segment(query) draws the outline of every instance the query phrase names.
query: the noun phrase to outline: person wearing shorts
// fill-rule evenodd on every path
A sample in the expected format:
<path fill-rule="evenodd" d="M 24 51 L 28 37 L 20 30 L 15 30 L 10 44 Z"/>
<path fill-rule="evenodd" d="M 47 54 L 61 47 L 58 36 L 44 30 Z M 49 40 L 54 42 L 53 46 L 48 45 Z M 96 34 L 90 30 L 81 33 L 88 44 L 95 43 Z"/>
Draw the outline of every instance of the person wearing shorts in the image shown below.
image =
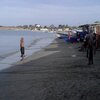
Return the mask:
<path fill-rule="evenodd" d="M 21 37 L 20 42 L 20 50 L 22 59 L 23 59 L 25 52 L 24 43 L 24 39 L 25 38 Z"/>

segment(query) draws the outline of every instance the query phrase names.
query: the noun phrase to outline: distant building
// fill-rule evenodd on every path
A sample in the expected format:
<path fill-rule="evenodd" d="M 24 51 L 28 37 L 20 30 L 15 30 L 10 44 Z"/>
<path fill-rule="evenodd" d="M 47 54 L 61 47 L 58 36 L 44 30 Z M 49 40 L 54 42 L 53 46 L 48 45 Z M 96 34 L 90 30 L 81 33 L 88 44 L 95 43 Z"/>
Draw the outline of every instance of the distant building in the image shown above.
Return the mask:
<path fill-rule="evenodd" d="M 41 26 L 42 25 L 36 24 L 35 27 L 40 28 Z"/>
<path fill-rule="evenodd" d="M 59 32 L 63 31 L 63 29 L 58 29 Z"/>
<path fill-rule="evenodd" d="M 46 28 L 41 28 L 40 31 L 44 32 L 48 32 L 50 30 Z"/>
<path fill-rule="evenodd" d="M 65 28 L 64 30 L 65 32 L 71 30 L 69 28 Z"/>

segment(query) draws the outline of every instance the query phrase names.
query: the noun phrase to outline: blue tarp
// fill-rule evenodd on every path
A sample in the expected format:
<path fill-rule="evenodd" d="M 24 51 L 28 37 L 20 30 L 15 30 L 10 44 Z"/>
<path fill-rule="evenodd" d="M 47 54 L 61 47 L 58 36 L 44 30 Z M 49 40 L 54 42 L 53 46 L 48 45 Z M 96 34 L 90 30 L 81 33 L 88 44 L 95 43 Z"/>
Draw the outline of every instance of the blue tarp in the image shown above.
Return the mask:
<path fill-rule="evenodd" d="M 77 42 L 78 42 L 79 37 L 81 42 L 82 41 L 83 41 L 86 34 L 85 32 L 78 32 L 69 38 L 67 34 L 61 34 L 60 40 L 61 39 L 63 39 L 67 42 L 72 42 L 70 43 Z"/>
<path fill-rule="evenodd" d="M 77 38 L 75 37 L 70 37 L 69 39 L 67 35 L 64 35 L 62 38 L 67 42 L 77 42 Z"/>

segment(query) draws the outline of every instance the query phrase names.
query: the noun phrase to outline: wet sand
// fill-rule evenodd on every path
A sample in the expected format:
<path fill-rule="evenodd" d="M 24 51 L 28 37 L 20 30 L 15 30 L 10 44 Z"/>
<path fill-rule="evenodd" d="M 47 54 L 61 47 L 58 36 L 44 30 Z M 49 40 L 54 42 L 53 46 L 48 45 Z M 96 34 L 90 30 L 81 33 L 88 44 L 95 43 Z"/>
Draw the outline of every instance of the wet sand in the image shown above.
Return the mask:
<path fill-rule="evenodd" d="M 78 46 L 79 48 L 80 44 L 74 44 L 66 43 L 62 40 L 55 40 L 54 42 L 43 50 L 34 54 L 31 56 L 19 62 L 14 66 L 8 69 L 4 70 L 0 72 L 0 100 L 100 100 L 100 52 L 98 49 L 94 58 L 94 65 L 87 65 L 86 53 L 84 52 L 79 52 L 78 50 Z"/>

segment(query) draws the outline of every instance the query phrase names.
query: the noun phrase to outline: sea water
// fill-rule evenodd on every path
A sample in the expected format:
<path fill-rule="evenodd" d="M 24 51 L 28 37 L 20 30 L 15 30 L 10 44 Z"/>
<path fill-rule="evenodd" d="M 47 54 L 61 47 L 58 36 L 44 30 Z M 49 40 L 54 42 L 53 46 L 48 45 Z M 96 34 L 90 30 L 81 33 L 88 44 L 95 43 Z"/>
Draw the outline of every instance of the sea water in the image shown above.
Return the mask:
<path fill-rule="evenodd" d="M 35 32 L 27 30 L 0 30 L 0 70 L 2 70 L 9 67 L 15 63 L 19 61 L 20 61 L 21 58 L 20 57 L 21 53 L 20 55 L 20 38 L 23 37 L 24 37 L 25 47 L 25 56 L 27 57 L 40 50 L 49 45 L 56 37 L 54 33 L 39 32 Z"/>

